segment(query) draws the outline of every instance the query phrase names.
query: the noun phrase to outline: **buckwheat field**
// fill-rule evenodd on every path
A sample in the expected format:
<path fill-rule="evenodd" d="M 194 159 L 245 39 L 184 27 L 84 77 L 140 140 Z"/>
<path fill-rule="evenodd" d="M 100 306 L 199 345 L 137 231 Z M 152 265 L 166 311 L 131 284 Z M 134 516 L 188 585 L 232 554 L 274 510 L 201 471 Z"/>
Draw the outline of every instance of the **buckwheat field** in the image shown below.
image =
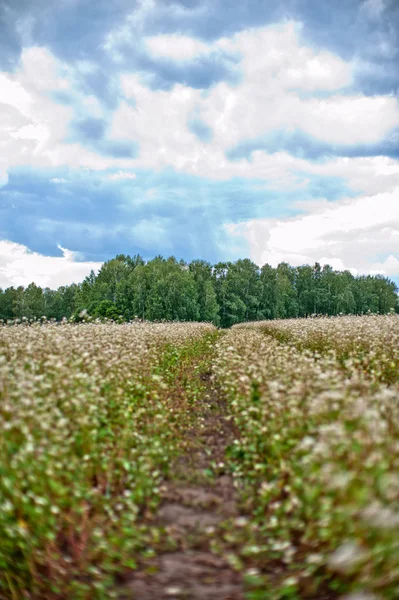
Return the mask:
<path fill-rule="evenodd" d="M 0 391 L 1 397 L 0 444 L 0 560 L 1 596 L 7 598 L 75 598 L 108 597 L 105 591 L 114 574 L 126 567 L 135 567 L 135 556 L 139 550 L 145 551 L 149 542 L 138 521 L 139 513 L 156 501 L 159 482 L 177 448 L 179 430 L 184 427 L 188 405 L 180 399 L 184 384 L 179 376 L 188 365 L 193 366 L 193 356 L 214 327 L 201 324 L 153 324 L 137 325 L 87 324 L 20 325 L 0 328 Z"/>
<path fill-rule="evenodd" d="M 319 597 L 321 581 L 324 577 L 330 590 L 353 592 L 352 599 L 399 598 L 399 358 L 399 320 L 397 316 L 365 316 L 264 322 L 235 326 L 218 343 L 215 375 L 228 399 L 240 436 L 228 450 L 250 520 L 253 542 L 244 548 L 259 568 L 266 568 L 271 558 L 285 563 L 293 575 L 282 582 L 282 597 Z"/>
<path fill-rule="evenodd" d="M 20 324 L 0 327 L 0 599 L 70 599 L 141 598 L 120 588 L 128 573 L 139 571 L 148 562 L 179 548 L 186 553 L 199 549 L 221 558 L 241 581 L 231 597 L 253 600 L 314 598 L 358 600 L 399 599 L 399 317 L 370 315 L 245 323 L 222 331 L 208 324 L 183 323 L 157 324 L 138 323 Z M 217 489 L 219 478 L 231 478 L 236 511 L 206 532 L 206 539 L 160 524 L 157 514 L 165 487 L 175 484 L 180 489 L 189 485 L 199 494 Z M 225 454 L 199 471 L 191 459 L 193 451 L 212 454 L 212 444 Z M 219 440 L 209 437 L 205 448 L 199 436 L 206 426 L 208 410 L 213 430 L 220 421 Z M 179 587 L 165 588 L 165 597 L 191 599 L 183 581 Z M 186 462 L 184 477 L 173 467 L 179 458 Z"/>

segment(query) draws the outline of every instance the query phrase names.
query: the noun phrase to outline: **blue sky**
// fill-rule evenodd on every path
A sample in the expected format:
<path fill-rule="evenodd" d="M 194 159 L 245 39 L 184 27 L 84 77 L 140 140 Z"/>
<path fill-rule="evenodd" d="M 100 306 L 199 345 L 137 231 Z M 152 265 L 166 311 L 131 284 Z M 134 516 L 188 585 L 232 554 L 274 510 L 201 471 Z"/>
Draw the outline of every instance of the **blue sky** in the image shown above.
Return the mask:
<path fill-rule="evenodd" d="M 0 7 L 0 286 L 36 283 L 53 287 L 81 279 L 91 269 L 119 253 L 141 254 L 148 259 L 159 253 L 185 259 L 202 258 L 214 262 L 248 256 L 259 264 L 286 261 L 294 265 L 317 261 L 357 273 L 382 273 L 399 280 L 399 2 L 395 0 L 299 0 L 231 2 L 227 0 L 56 0 L 3 0 Z"/>

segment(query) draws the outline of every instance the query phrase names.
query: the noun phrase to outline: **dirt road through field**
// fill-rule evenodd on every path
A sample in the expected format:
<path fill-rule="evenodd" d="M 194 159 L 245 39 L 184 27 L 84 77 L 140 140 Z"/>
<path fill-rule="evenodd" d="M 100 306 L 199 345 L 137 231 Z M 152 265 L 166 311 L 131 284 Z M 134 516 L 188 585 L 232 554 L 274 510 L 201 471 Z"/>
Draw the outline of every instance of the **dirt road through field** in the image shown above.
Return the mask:
<path fill-rule="evenodd" d="M 171 475 L 162 488 L 162 501 L 155 518 L 156 523 L 175 547 L 173 551 L 159 552 L 156 557 L 143 562 L 124 587 L 121 598 L 132 598 L 136 600 L 240 600 L 244 598 L 240 573 L 233 569 L 222 553 L 213 546 L 213 539 L 223 540 L 223 522 L 239 517 L 232 477 L 224 468 L 225 449 L 233 440 L 236 434 L 233 426 L 226 416 L 226 404 L 211 384 L 211 372 L 199 375 L 206 387 L 203 397 L 195 406 L 198 416 L 197 426 L 188 432 L 188 451 L 177 459 L 171 470 Z"/>

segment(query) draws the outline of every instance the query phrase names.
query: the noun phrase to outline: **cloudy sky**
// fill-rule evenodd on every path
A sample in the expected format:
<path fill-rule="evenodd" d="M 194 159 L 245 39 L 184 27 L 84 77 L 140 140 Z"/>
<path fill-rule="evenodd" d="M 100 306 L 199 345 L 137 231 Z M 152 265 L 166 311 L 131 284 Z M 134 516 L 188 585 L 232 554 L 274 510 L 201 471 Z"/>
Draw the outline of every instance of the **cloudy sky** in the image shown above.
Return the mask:
<path fill-rule="evenodd" d="M 358 273 L 383 273 L 399 282 L 399 1 L 391 0 L 181 0 L 2 0 L 0 4 L 0 286 L 36 283 L 52 287 L 80 280 L 91 270 L 118 253 L 137 254 L 150 258 L 158 254 L 215 261 L 251 257 L 257 264 L 286 262 L 296 265 L 317 261 Z"/>

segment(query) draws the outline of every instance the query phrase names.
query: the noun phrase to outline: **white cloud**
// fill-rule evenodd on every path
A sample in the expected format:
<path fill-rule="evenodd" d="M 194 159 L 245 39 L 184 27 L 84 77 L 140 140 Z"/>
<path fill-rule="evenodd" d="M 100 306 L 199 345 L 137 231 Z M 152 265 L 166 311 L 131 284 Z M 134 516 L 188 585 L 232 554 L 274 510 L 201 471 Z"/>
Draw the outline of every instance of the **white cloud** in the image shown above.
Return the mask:
<path fill-rule="evenodd" d="M 113 180 L 123 180 L 125 179 L 130 180 L 128 179 L 133 180 L 137 178 L 136 174 L 134 173 L 125 172 L 120 170 L 121 171 L 108 175 L 108 179 Z"/>
<path fill-rule="evenodd" d="M 123 102 L 114 115 L 111 132 L 114 137 L 138 140 L 140 147 L 140 156 L 131 166 L 158 169 L 172 165 L 177 170 L 217 180 L 227 180 L 233 177 L 255 178 L 264 179 L 270 187 L 281 188 L 304 186 L 309 175 L 318 175 L 343 178 L 354 189 L 360 192 L 376 193 L 389 190 L 399 184 L 399 161 L 384 156 L 353 158 L 334 158 L 324 162 L 314 162 L 294 157 L 286 152 L 268 153 L 260 150 L 252 153 L 251 161 L 244 160 L 231 161 L 226 158 L 225 150 L 246 138 L 256 138 L 262 131 L 262 120 L 271 119 L 270 129 L 275 129 L 279 122 L 282 128 L 295 110 L 284 108 L 284 99 L 270 99 L 269 104 L 275 103 L 275 110 L 268 108 L 265 99 L 265 109 L 251 107 L 251 92 L 246 100 L 239 97 L 241 86 L 231 87 L 225 83 L 218 84 L 204 97 L 201 92 L 183 85 L 175 85 L 171 91 L 152 90 L 143 85 L 137 75 L 124 75 L 121 79 L 121 84 L 127 99 L 135 99 L 135 108 Z M 323 109 L 317 104 L 311 105 L 314 110 L 326 115 L 325 136 L 334 141 L 350 133 L 353 141 L 367 137 L 371 142 L 374 116 L 376 121 L 376 129 L 383 126 L 389 112 L 383 110 L 386 99 L 370 98 L 375 105 L 369 104 L 369 99 L 365 99 L 364 109 L 369 108 L 369 114 L 362 116 L 363 121 L 356 131 L 349 116 L 345 116 L 344 106 L 356 112 L 359 107 L 353 98 L 347 96 L 341 106 L 340 99 L 335 97 L 339 106 L 334 108 L 333 99 L 326 101 Z M 213 144 L 202 143 L 187 127 L 188 120 L 194 112 L 199 112 L 215 133 Z M 302 110 L 302 120 L 309 132 L 318 133 L 312 114 Z M 333 111 L 349 122 L 341 131 L 337 126 L 337 118 L 329 117 L 326 108 L 329 102 Z M 302 100 L 294 99 L 299 111 Z M 372 128 L 364 127 L 365 119 Z M 320 131 L 323 125 L 319 117 Z M 263 133 L 268 129 L 265 123 Z M 392 97 L 386 100 L 395 102 Z M 300 120 L 297 114 L 294 119 Z"/>
<path fill-rule="evenodd" d="M 362 157 L 352 158 L 342 157 L 323 163 L 312 163 L 302 164 L 301 169 L 305 170 L 309 173 L 333 177 L 341 177 L 355 190 L 371 195 L 386 191 L 394 191 L 399 185 L 399 161 L 385 156 L 374 156 L 372 157 Z"/>
<path fill-rule="evenodd" d="M 59 104 L 52 100 L 48 92 L 67 89 L 80 103 L 80 115 L 100 118 L 104 116 L 98 100 L 91 95 L 83 96 L 75 90 L 78 73 L 95 68 L 90 64 L 80 63 L 71 67 L 54 58 L 48 49 L 34 47 L 24 50 L 20 68 L 11 74 L 0 73 L 0 173 L 14 166 L 50 167 L 67 166 L 74 168 L 86 168 L 100 170 L 111 168 L 132 167 L 131 161 L 116 159 L 96 154 L 77 143 L 67 143 L 70 122 L 74 116 L 73 107 Z"/>
<path fill-rule="evenodd" d="M 383 261 L 375 262 L 370 265 L 370 273 L 373 274 L 377 273 L 382 274 L 389 276 L 399 276 L 399 257 L 391 254 Z"/>
<path fill-rule="evenodd" d="M 31 251 L 25 246 L 2 239 L 0 243 L 0 287 L 4 288 L 12 286 L 26 286 L 33 282 L 40 286 L 55 289 L 62 285 L 67 285 L 74 282 L 79 283 L 92 269 L 96 272 L 101 268 L 102 262 L 78 262 L 79 254 L 60 247 L 63 253 L 63 257 L 55 257 L 47 256 Z"/>
<path fill-rule="evenodd" d="M 59 184 L 67 183 L 67 180 L 63 178 L 53 178 L 50 180 L 52 183 Z"/>
<path fill-rule="evenodd" d="M 119 62 L 124 58 L 119 49 L 119 47 L 134 46 L 141 36 L 147 19 L 154 11 L 157 7 L 156 0 L 139 0 L 137 4 L 137 8 L 130 14 L 122 25 L 110 31 L 106 37 L 103 48 L 107 51 L 115 62 Z"/>
<path fill-rule="evenodd" d="M 156 36 L 145 38 L 145 44 L 152 54 L 165 58 L 169 58 L 173 60 L 181 61 L 189 60 L 200 54 L 209 52 L 209 45 L 205 44 L 199 40 L 182 35 L 159 35 Z"/>
<path fill-rule="evenodd" d="M 44 47 L 32 46 L 23 50 L 21 58 L 22 67 L 19 73 L 22 85 L 38 91 L 63 90 L 71 88 L 68 79 L 68 68 L 59 61 Z"/>
<path fill-rule="evenodd" d="M 350 145 L 374 143 L 385 137 L 395 126 L 399 125 L 399 106 L 396 97 L 382 96 L 367 97 L 359 96 L 336 96 L 323 100 L 313 99 L 302 103 L 298 110 L 296 126 L 312 136 L 332 144 L 346 144 Z"/>
<path fill-rule="evenodd" d="M 399 105 L 396 97 L 386 96 L 367 97 L 348 93 L 340 94 L 340 89 L 351 84 L 353 65 L 328 52 L 315 50 L 302 44 L 298 24 L 288 23 L 282 26 L 251 29 L 217 41 L 208 46 L 208 51 L 228 51 L 241 59 L 238 66 L 242 71 L 242 79 L 238 85 L 222 81 L 205 92 L 178 83 L 169 90 L 154 90 L 146 86 L 142 74 L 122 74 L 121 86 L 127 99 L 134 101 L 135 107 L 123 102 L 114 114 L 111 130 L 112 136 L 136 140 L 140 148 L 139 158 L 131 162 L 131 168 L 138 167 L 159 169 L 170 165 L 177 170 L 215 179 L 225 180 L 235 176 L 266 179 L 273 185 L 286 186 L 301 183 L 302 178 L 297 173 L 316 173 L 349 177 L 355 188 L 362 192 L 372 178 L 377 193 L 383 189 L 379 187 L 385 179 L 396 181 L 397 160 L 391 165 L 392 173 L 383 175 L 378 171 L 381 157 L 362 159 L 346 159 L 346 164 L 336 159 L 321 164 L 295 158 L 284 151 L 270 155 L 263 151 L 253 153 L 252 160 L 228 161 L 225 152 L 246 140 L 256 139 L 276 130 L 294 131 L 299 129 L 320 140 L 335 145 L 371 144 L 380 140 L 399 124 Z M 197 45 L 197 40 L 180 36 L 158 36 L 150 39 L 152 44 L 167 53 L 168 43 L 176 55 L 192 42 L 191 49 L 205 51 L 204 44 Z M 194 114 L 212 129 L 213 139 L 211 143 L 201 142 L 188 128 L 187 123 Z M 326 90 L 335 94 L 324 98 L 312 97 L 311 93 L 318 90 Z"/>
<path fill-rule="evenodd" d="M 352 79 L 351 65 L 328 51 L 317 51 L 300 43 L 301 25 L 292 21 L 279 26 L 248 29 L 238 33 L 230 38 L 224 38 L 216 42 L 215 46 L 234 53 L 238 53 L 242 56 L 241 65 L 246 80 L 254 82 L 258 79 L 258 86 L 262 87 L 266 80 L 273 84 L 273 89 L 290 88 L 297 88 L 308 91 L 324 89 L 329 90 L 340 89 L 350 84 Z"/>
<path fill-rule="evenodd" d="M 225 83 L 217 85 L 200 105 L 200 112 L 205 123 L 211 127 L 217 140 L 226 150 L 246 140 L 257 139 L 275 130 L 283 130 L 290 131 L 301 130 L 307 134 L 330 144 L 350 145 L 362 143 L 374 143 L 381 139 L 399 124 L 399 106 L 396 98 L 392 97 L 333 96 L 327 99 L 312 98 L 304 99 L 292 92 L 284 90 L 270 90 L 273 82 L 265 80 L 261 86 L 256 80 L 246 82 L 234 88 Z"/>
<path fill-rule="evenodd" d="M 3 172 L 0 168 L 0 187 L 1 187 L 5 186 L 8 182 L 8 175 L 6 171 L 4 169 Z"/>
<path fill-rule="evenodd" d="M 239 57 L 238 69 L 242 69 L 242 79 L 239 84 L 217 83 L 205 93 L 178 83 L 171 90 L 151 90 L 139 75 L 123 74 L 119 79 L 127 100 L 134 100 L 135 108 L 123 101 L 114 113 L 110 132 L 112 137 L 128 139 L 138 143 L 140 149 L 138 159 L 105 157 L 76 143 L 65 143 L 73 113 L 71 108 L 52 102 L 47 92 L 64 88 L 74 95 L 78 73 L 94 70 L 93 64 L 81 61 L 71 67 L 56 59 L 47 49 L 34 47 L 24 50 L 20 69 L 11 75 L 0 74 L 1 99 L 0 122 L 0 173 L 15 165 L 46 167 L 65 166 L 98 170 L 118 169 L 123 174 L 135 169 L 172 167 L 177 170 L 213 179 L 226 180 L 232 177 L 263 178 L 273 187 L 303 185 L 307 173 L 347 177 L 356 190 L 368 188 L 374 193 L 396 183 L 398 161 L 386 166 L 384 175 L 380 170 L 381 158 L 334 160 L 321 164 L 295 158 L 284 151 L 270 155 L 262 151 L 254 153 L 251 160 L 229 161 L 224 153 L 235 145 L 277 129 L 293 131 L 298 128 L 324 141 L 335 144 L 370 143 L 377 141 L 399 122 L 399 108 L 396 98 L 340 95 L 339 90 L 351 83 L 353 65 L 328 52 L 316 50 L 303 45 L 298 24 L 288 23 L 280 26 L 250 29 L 207 46 L 191 37 L 162 35 L 146 39 L 154 51 L 186 56 L 198 52 L 228 51 Z M 113 33 L 115 38 L 126 42 L 134 25 L 138 31 L 155 6 L 152 0 L 142 0 L 139 10 L 130 16 L 126 28 Z M 212 143 L 204 143 L 189 130 L 188 123 L 193 116 L 202 119 L 213 131 Z M 81 109 L 85 114 L 101 118 L 103 110 L 94 96 L 80 94 Z M 336 91 L 334 95 L 324 99 L 309 97 L 314 90 Z M 298 91 L 307 92 L 302 97 Z"/>
<path fill-rule="evenodd" d="M 235 225 L 230 223 L 228 230 L 232 235 L 243 236 L 249 244 L 252 259 L 259 264 L 269 263 L 275 265 L 282 261 L 295 265 L 315 262 L 328 263 L 339 269 L 347 268 L 360 273 L 380 272 L 390 275 L 399 275 L 399 186 L 393 191 L 375 195 L 344 199 L 334 203 L 323 201 L 301 206 L 307 213 L 294 218 L 280 219 L 257 219 Z M 380 256 L 386 256 L 381 262 L 375 258 Z"/>
<path fill-rule="evenodd" d="M 55 164 L 57 151 L 67 133 L 67 127 L 72 115 L 72 109 L 52 102 L 45 92 L 51 89 L 57 89 L 60 83 L 55 74 L 50 68 L 54 61 L 50 53 L 44 50 L 33 48 L 31 52 L 27 51 L 23 52 L 21 69 L 13 74 L 7 75 L 0 72 L 0 87 L 2 91 L 0 99 L 1 112 L 8 113 L 7 126 L 0 129 L 0 146 L 2 150 L 0 158 L 0 167 L 5 169 L 15 165 Z"/>
<path fill-rule="evenodd" d="M 206 13 L 209 10 L 206 2 L 200 3 L 194 7 L 186 7 L 179 3 L 167 3 L 163 5 L 155 0 L 137 0 L 136 7 L 128 16 L 123 24 L 113 29 L 107 36 L 103 47 L 110 55 L 113 60 L 117 63 L 123 60 L 123 54 L 120 49 L 128 47 L 136 47 L 138 42 L 143 38 L 147 21 L 155 14 L 157 19 L 161 22 L 164 14 L 169 19 L 173 14 L 177 20 L 180 18 L 184 19 L 188 14 L 192 17 L 194 14 L 198 15 Z M 154 42 L 154 50 L 161 49 L 160 43 Z M 150 40 L 150 46 L 155 36 L 144 38 L 144 41 Z M 156 37 L 168 38 L 174 37 L 164 35 Z M 179 36 L 189 40 L 185 36 Z M 191 48 L 192 44 L 188 42 Z"/>
<path fill-rule="evenodd" d="M 122 87 L 127 99 L 135 98 L 135 109 L 126 103 L 121 103 L 119 109 L 115 112 L 110 131 L 112 137 L 139 141 L 140 154 L 136 164 L 145 167 L 161 168 L 170 165 L 180 170 L 184 170 L 206 152 L 206 147 L 188 129 L 187 122 L 197 103 L 200 99 L 200 91 L 183 85 L 175 85 L 171 91 L 155 91 L 144 86 L 136 75 L 125 75 L 120 78 Z"/>

